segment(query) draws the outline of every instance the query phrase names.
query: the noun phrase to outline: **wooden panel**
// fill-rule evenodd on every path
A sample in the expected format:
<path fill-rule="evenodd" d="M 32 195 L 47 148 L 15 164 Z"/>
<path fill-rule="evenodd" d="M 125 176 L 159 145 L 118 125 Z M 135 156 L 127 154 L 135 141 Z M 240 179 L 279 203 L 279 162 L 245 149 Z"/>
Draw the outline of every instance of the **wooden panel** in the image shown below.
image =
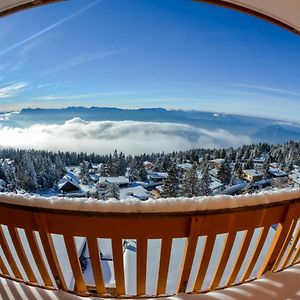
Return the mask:
<path fill-rule="evenodd" d="M 294 255 L 292 259 L 292 264 L 298 263 L 300 261 L 298 261 L 300 254 L 300 245 L 298 245 L 298 248 L 296 250 Z"/>
<path fill-rule="evenodd" d="M 36 214 L 35 218 L 37 223 L 39 233 L 40 237 L 44 250 L 48 263 L 55 281 L 58 288 L 67 291 L 68 289 L 65 282 L 56 253 L 52 238 L 50 233 L 49 232 L 45 218 L 46 217 L 42 214 Z"/>
<path fill-rule="evenodd" d="M 14 246 L 20 261 L 25 272 L 30 282 L 37 283 L 37 281 L 35 276 L 33 272 L 29 262 L 23 246 L 19 235 L 17 231 L 17 228 L 8 227 L 9 232 Z"/>
<path fill-rule="evenodd" d="M 4 275 L 8 276 L 9 274 L 9 273 L 5 265 L 1 256 L 0 257 L 0 269 L 3 275 Z"/>
<path fill-rule="evenodd" d="M 102 272 L 98 246 L 97 239 L 96 237 L 88 237 L 87 240 L 88 244 L 88 248 L 90 256 L 93 273 L 94 278 L 96 286 L 96 290 L 98 294 L 104 294 L 106 293 Z"/>
<path fill-rule="evenodd" d="M 12 254 L 9 247 L 2 229 L 1 224 L 0 227 L 0 244 L 4 253 L 8 263 L 15 277 L 15 278 L 23 280 L 22 276 L 19 270 Z"/>
<path fill-rule="evenodd" d="M 237 251 L 236 259 L 233 265 L 232 271 L 228 274 L 230 274 L 225 285 L 232 284 L 234 283 L 242 265 L 244 261 L 246 255 L 249 248 L 250 243 L 254 232 L 254 229 L 252 228 L 246 231 L 248 232 L 244 235 L 244 238 L 240 246 L 240 248 L 238 252 Z"/>
<path fill-rule="evenodd" d="M 236 234 L 235 232 L 229 232 L 225 240 L 223 250 L 222 250 L 219 262 L 216 268 L 216 271 L 213 277 L 213 279 L 209 289 L 213 289 L 218 287 L 221 280 L 228 261 L 233 245 L 235 240 Z"/>
<path fill-rule="evenodd" d="M 145 295 L 146 291 L 146 278 L 147 258 L 147 239 L 138 239 L 137 242 L 137 274 L 136 272 L 137 278 L 137 295 L 142 296 L 140 295 Z"/>
<path fill-rule="evenodd" d="M 168 237 L 164 238 L 163 238 L 161 243 L 160 260 L 159 270 L 157 288 L 157 295 L 165 294 L 169 268 L 171 251 L 172 245 L 172 238 Z"/>
<path fill-rule="evenodd" d="M 288 265 L 290 261 L 292 256 L 295 254 L 296 250 L 297 249 L 295 249 L 298 243 L 300 236 L 300 224 L 298 225 L 297 231 L 289 247 L 289 250 L 284 260 L 283 261 L 281 268 L 286 268 Z"/>
<path fill-rule="evenodd" d="M 36 239 L 34 232 L 27 230 L 25 230 L 25 232 L 31 251 L 35 261 L 40 274 L 46 287 L 53 287 L 53 284 L 50 277 L 45 264 L 44 260 Z"/>
<path fill-rule="evenodd" d="M 179 284 L 178 291 L 183 293 L 187 290 L 186 289 L 190 275 L 194 259 L 195 253 L 197 247 L 198 241 L 198 234 L 196 230 L 198 226 L 199 220 L 200 222 L 199 218 L 195 217 L 191 220 L 190 232 L 185 249 L 184 260 Z"/>
<path fill-rule="evenodd" d="M 245 281 L 246 280 L 250 277 L 252 271 L 256 263 L 259 256 L 264 245 L 269 231 L 269 227 L 264 227 L 260 232 L 256 242 L 256 244 L 253 249 L 253 252 L 251 256 L 250 260 L 242 277 L 241 281 Z"/>
<path fill-rule="evenodd" d="M 80 294 L 84 294 L 87 293 L 87 288 L 84 281 L 80 263 L 79 260 L 75 242 L 75 238 L 72 236 L 64 236 L 64 239 L 69 259 L 75 281 L 76 292 Z"/>
<path fill-rule="evenodd" d="M 284 208 L 285 210 L 285 214 L 284 218 L 282 222 L 278 223 L 275 235 L 264 262 L 263 263 L 258 272 L 257 277 L 259 277 L 269 270 L 274 270 L 277 266 L 282 257 L 284 253 L 283 251 L 284 246 L 288 240 L 289 237 L 293 231 L 295 226 L 294 217 L 295 212 L 297 207 L 295 205 L 291 205 Z M 280 260 L 278 261 L 278 256 L 281 256 Z M 279 262 L 275 265 L 276 260 Z"/>
<path fill-rule="evenodd" d="M 194 284 L 193 291 L 196 292 L 200 290 L 202 286 L 207 270 L 210 260 L 214 246 L 215 242 L 216 235 L 209 235 L 211 236 L 207 236 L 203 252 L 201 261 L 196 279 Z"/>
<path fill-rule="evenodd" d="M 124 273 L 123 254 L 123 250 L 122 239 L 117 238 L 113 238 L 112 240 L 112 244 L 113 258 L 115 275 L 116 285 L 116 290 L 118 295 L 125 295 L 125 286 Z"/>

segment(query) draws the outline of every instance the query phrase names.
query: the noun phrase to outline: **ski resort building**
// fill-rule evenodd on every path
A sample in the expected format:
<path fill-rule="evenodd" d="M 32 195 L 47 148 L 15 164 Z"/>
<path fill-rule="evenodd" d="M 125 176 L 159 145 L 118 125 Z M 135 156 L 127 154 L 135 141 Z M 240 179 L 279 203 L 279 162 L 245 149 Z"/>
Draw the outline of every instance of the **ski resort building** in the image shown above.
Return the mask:
<path fill-rule="evenodd" d="M 215 300 L 264 299 L 299 299 L 300 265 L 300 189 L 289 189 L 250 195 L 206 197 L 183 199 L 172 198 L 143 201 L 132 199 L 128 201 L 103 201 L 62 197 L 45 198 L 36 196 L 0 192 L 0 299 L 19 300 L 66 300 L 113 298 L 151 298 Z M 299 34 L 300 30 L 300 4 L 298 0 L 202 0 L 205 2 L 226 7 L 256 16 Z M 64 5 L 64 1 L 54 0 L 0 0 L 0 17 L 40 5 L 61 2 L 55 5 Z M 100 178 L 99 184 L 117 184 L 125 186 L 129 183 L 126 178 Z M 67 176 L 60 183 L 60 187 L 68 190 L 71 186 L 76 187 L 76 182 Z M 249 180 L 259 180 L 253 170 L 249 170 Z M 145 193 L 140 190 L 129 191 L 133 196 Z"/>

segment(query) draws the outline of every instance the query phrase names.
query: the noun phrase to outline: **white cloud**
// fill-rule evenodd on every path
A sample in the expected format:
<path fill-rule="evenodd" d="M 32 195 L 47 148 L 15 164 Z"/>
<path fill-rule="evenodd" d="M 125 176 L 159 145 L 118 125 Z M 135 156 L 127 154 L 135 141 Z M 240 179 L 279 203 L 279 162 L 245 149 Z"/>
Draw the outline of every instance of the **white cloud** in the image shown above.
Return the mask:
<path fill-rule="evenodd" d="M 26 87 L 29 85 L 25 82 L 18 82 L 20 83 L 16 83 L 3 87 L 0 88 L 0 98 L 8 98 L 13 96 L 18 93 Z"/>
<path fill-rule="evenodd" d="M 23 148 L 29 149 L 33 148 L 38 149 L 70 151 L 81 152 L 110 153 L 115 149 L 132 154 L 147 153 L 163 151 L 168 152 L 176 150 L 184 150 L 197 147 L 209 148 L 235 146 L 252 142 L 250 138 L 242 135 L 238 136 L 221 129 L 215 130 L 209 130 L 193 127 L 185 124 L 165 123 L 122 121 L 118 122 L 110 121 L 98 121 L 90 122 L 84 121 L 78 118 L 74 118 L 61 125 L 35 125 L 25 128 L 0 127 L 0 146 L 4 147 Z"/>

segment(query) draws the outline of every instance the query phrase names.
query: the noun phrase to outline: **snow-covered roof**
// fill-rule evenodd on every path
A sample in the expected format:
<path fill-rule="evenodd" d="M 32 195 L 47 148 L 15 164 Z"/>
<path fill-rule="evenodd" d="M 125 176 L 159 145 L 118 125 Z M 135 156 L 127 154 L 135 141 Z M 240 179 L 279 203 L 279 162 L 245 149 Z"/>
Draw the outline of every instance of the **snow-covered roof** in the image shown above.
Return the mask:
<path fill-rule="evenodd" d="M 220 164 L 221 164 L 225 161 L 224 160 L 223 158 L 217 158 L 219 159 L 213 159 L 208 161 L 210 162 Z"/>
<path fill-rule="evenodd" d="M 79 185 L 79 181 L 78 177 L 74 174 L 70 172 L 66 172 L 68 173 L 61 179 L 60 180 L 57 185 L 59 190 L 60 189 L 65 185 L 65 184 L 69 182 L 70 183 L 79 189 L 80 189 Z"/>
<path fill-rule="evenodd" d="M 293 170 L 289 176 L 290 179 L 297 184 L 300 185 L 300 172 L 297 170 Z"/>
<path fill-rule="evenodd" d="M 243 171 L 246 175 L 253 177 L 263 176 L 263 174 L 259 172 L 258 172 L 254 169 L 247 169 Z"/>
<path fill-rule="evenodd" d="M 148 174 L 151 179 L 166 179 L 168 177 L 168 173 L 164 172 L 149 172 Z"/>
<path fill-rule="evenodd" d="M 288 174 L 280 169 L 276 168 L 269 168 L 268 172 L 274 176 L 279 177 L 287 176 Z"/>
<path fill-rule="evenodd" d="M 235 196 L 221 195 L 202 197 L 186 198 L 182 197 L 178 198 L 171 198 L 149 199 L 145 201 L 140 201 L 139 199 L 123 200 L 111 200 L 103 201 L 91 198 L 52 197 L 43 197 L 36 195 L 26 194 L 20 195 L 13 193 L 0 193 L 0 202 L 31 207 L 35 207 L 51 209 L 58 209 L 74 211 L 110 212 L 125 213 L 157 213 L 188 212 L 203 211 L 221 209 L 228 209 L 273 203 L 299 199 L 300 197 L 300 188 L 287 188 L 285 189 L 273 189 L 270 191 L 265 191 L 255 194 L 248 194 Z"/>
<path fill-rule="evenodd" d="M 99 180 L 99 184 L 129 184 L 129 180 L 128 177 L 122 176 L 119 176 L 115 177 L 100 177 Z"/>
<path fill-rule="evenodd" d="M 149 198 L 149 193 L 146 189 L 141 186 L 136 186 L 134 187 L 124 188 L 120 189 L 120 199 L 126 200 L 126 199 L 134 197 L 135 198 L 137 198 L 141 200 L 145 200 Z"/>
<path fill-rule="evenodd" d="M 212 190 L 213 190 L 223 187 L 223 183 L 218 179 L 214 177 L 211 177 L 212 181 L 211 179 L 210 188 Z"/>
<path fill-rule="evenodd" d="M 192 168 L 192 164 L 190 163 L 181 163 L 183 164 L 178 164 L 178 167 L 183 169 L 184 170 L 190 170 Z"/>

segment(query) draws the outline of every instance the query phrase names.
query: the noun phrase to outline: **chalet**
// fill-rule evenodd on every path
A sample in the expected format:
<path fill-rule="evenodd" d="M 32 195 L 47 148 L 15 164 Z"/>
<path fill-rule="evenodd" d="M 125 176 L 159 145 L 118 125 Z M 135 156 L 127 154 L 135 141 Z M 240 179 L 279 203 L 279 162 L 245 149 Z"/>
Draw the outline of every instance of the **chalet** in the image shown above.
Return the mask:
<path fill-rule="evenodd" d="M 151 170 L 153 167 L 153 163 L 152 163 L 148 161 L 144 161 L 143 164 L 146 170 Z"/>
<path fill-rule="evenodd" d="M 242 176 L 245 180 L 250 181 L 258 181 L 262 179 L 263 178 L 263 174 L 254 169 L 245 169 L 247 170 L 243 170 L 243 172 Z"/>
<path fill-rule="evenodd" d="M 151 182 L 158 183 L 163 183 L 164 180 L 168 177 L 168 173 L 164 172 L 148 172 L 148 177 Z"/>
<path fill-rule="evenodd" d="M 209 160 L 208 163 L 210 169 L 215 169 L 213 168 L 219 169 L 224 162 L 224 159 L 220 158 L 221 159 L 217 159 Z"/>
<path fill-rule="evenodd" d="M 107 185 L 111 184 L 115 184 L 119 186 L 120 188 L 124 188 L 129 186 L 129 178 L 124 176 L 119 176 L 115 177 L 100 177 L 99 180 L 98 185 L 99 183 L 99 187 L 105 188 Z"/>
<path fill-rule="evenodd" d="M 124 188 L 120 189 L 120 199 L 124 200 L 127 199 L 132 199 L 147 200 L 149 197 L 149 193 L 144 187 L 140 186 L 136 186 L 134 187 Z"/>
<path fill-rule="evenodd" d="M 157 185 L 154 189 L 153 188 L 150 192 L 151 197 L 155 199 L 161 198 L 160 197 L 160 196 L 163 191 L 163 188 L 160 184 L 158 187 Z"/>
<path fill-rule="evenodd" d="M 69 178 L 64 177 L 59 181 L 58 186 L 58 188 L 61 192 L 66 193 L 75 192 L 80 191 L 80 188 L 78 182 L 73 181 Z"/>

